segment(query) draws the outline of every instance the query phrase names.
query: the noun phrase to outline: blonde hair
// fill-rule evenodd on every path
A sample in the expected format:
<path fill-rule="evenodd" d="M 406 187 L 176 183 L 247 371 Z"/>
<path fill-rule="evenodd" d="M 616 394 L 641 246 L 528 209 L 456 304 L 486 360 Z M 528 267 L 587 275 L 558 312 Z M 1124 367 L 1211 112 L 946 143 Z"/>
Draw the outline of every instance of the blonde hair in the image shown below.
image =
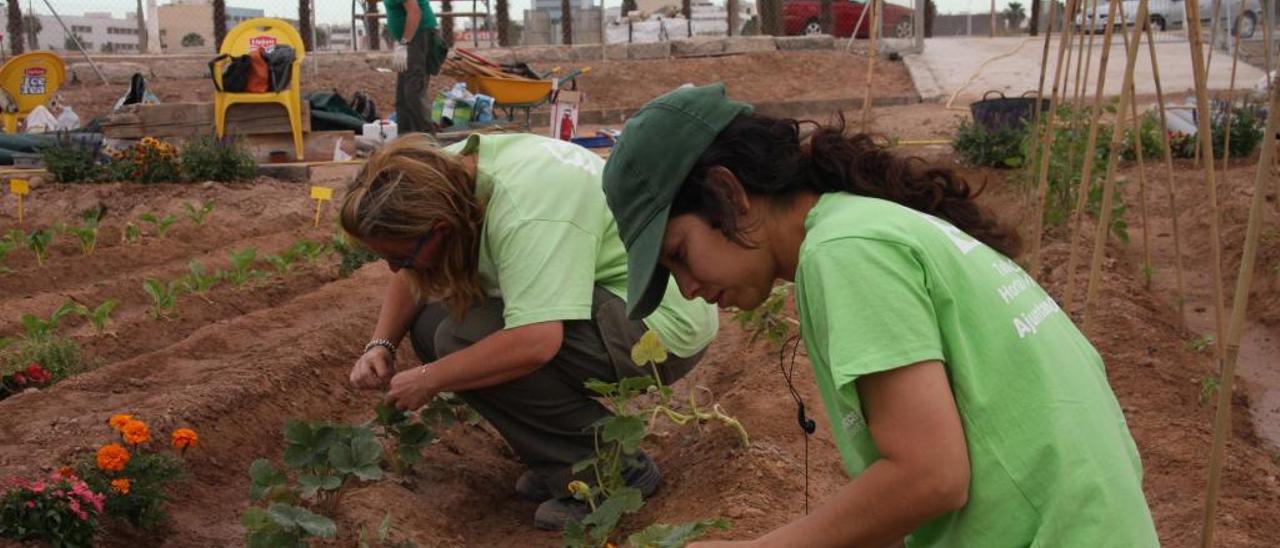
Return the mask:
<path fill-rule="evenodd" d="M 421 134 L 402 137 L 375 153 L 348 187 L 341 207 L 340 222 L 343 230 L 356 239 L 419 239 L 442 223 L 450 229 L 442 243 L 440 258 L 425 271 L 406 269 L 399 274 L 409 277 L 416 299 L 431 297 L 443 299 L 453 314 L 459 316 L 483 298 L 477 267 L 484 208 L 474 191 L 474 180 L 459 157 L 441 151 L 430 137 Z"/>

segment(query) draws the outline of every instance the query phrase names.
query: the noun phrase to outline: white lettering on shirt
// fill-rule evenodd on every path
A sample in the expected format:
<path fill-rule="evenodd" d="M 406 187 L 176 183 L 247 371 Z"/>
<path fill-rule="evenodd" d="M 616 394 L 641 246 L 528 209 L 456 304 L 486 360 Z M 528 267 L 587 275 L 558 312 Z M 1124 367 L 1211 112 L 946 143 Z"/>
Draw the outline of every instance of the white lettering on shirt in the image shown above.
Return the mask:
<path fill-rule="evenodd" d="M 561 163 L 578 168 L 594 176 L 598 176 L 601 172 L 598 159 L 594 154 L 581 147 L 567 143 L 558 141 L 554 142 L 544 142 L 542 146 Z"/>
<path fill-rule="evenodd" d="M 954 226 L 932 216 L 918 212 L 915 212 L 942 231 L 952 242 L 959 250 L 962 255 L 966 255 L 981 244 L 979 241 L 973 238 Z"/>
<path fill-rule="evenodd" d="M 1038 331 L 1038 327 L 1050 316 L 1060 312 L 1060 309 L 1054 300 L 1047 296 L 1029 311 L 1021 314 L 1013 319 L 1013 325 L 1020 339 L 1024 338 L 1028 335 L 1033 335 Z"/>

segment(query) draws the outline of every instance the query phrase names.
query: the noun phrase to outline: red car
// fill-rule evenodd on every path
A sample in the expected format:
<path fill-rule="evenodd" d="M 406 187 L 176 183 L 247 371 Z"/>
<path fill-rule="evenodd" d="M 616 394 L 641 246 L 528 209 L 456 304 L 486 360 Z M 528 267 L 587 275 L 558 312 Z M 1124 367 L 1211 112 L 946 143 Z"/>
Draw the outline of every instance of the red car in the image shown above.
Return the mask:
<path fill-rule="evenodd" d="M 788 35 L 821 34 L 820 15 L 820 0 L 783 0 L 784 33 Z M 856 33 L 858 38 L 869 38 L 870 22 L 870 12 L 864 18 L 862 14 L 868 3 L 862 0 L 831 0 L 833 27 L 833 34 L 837 37 L 849 37 L 853 32 L 853 27 L 863 18 Z M 882 37 L 907 38 L 913 35 L 912 9 L 882 2 L 883 10 Z"/>

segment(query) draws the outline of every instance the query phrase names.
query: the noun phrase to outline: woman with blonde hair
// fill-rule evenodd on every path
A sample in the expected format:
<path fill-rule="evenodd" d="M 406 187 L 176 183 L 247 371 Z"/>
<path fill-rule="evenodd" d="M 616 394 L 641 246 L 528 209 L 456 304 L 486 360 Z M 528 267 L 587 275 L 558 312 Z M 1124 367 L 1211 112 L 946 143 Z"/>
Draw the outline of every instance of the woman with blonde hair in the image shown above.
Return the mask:
<path fill-rule="evenodd" d="M 367 389 L 388 388 L 387 401 L 402 410 L 416 410 L 441 392 L 455 392 L 493 425 L 530 469 L 517 480 L 516 494 L 540 504 L 534 516 L 537 528 L 560 529 L 569 518 L 585 516 L 587 509 L 568 494 L 567 485 L 574 477 L 572 466 L 595 452 L 594 423 L 608 412 L 583 385 L 589 378 L 610 381 L 647 374 L 628 359 L 631 346 L 648 330 L 656 331 L 673 356 L 659 369 L 665 383 L 679 379 L 699 361 L 719 325 L 714 308 L 705 302 L 685 300 L 671 283 L 652 315 L 642 321 L 626 318 L 627 258 L 601 187 L 604 160 L 579 146 L 532 135 L 478 135 L 441 150 L 422 135 L 409 135 L 377 152 L 347 189 L 339 221 L 345 231 L 384 258 L 395 275 L 390 281 L 372 338 L 351 372 L 352 385 Z M 644 455 L 624 475 L 647 496 L 657 488 L 661 477 L 655 464 Z M 408 333 L 421 366 L 396 373 L 394 356 L 397 344 Z"/>

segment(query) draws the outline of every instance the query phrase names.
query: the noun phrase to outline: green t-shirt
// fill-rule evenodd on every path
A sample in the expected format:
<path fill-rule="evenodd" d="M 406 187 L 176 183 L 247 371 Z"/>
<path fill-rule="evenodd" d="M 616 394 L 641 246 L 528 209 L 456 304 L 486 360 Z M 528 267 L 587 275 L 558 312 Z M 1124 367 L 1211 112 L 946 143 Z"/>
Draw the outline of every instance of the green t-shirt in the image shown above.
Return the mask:
<path fill-rule="evenodd" d="M 400 40 L 404 34 L 404 28 L 407 15 L 404 3 L 411 0 L 382 0 L 386 8 L 386 23 L 392 35 L 396 40 Z M 421 18 L 418 28 L 418 32 L 436 28 L 437 22 L 435 15 L 430 6 L 428 0 L 415 0 L 422 12 Z"/>
<path fill-rule="evenodd" d="M 1056 304 L 1017 264 L 946 222 L 888 201 L 840 193 L 824 194 L 807 218 L 795 282 L 802 333 L 846 471 L 855 477 L 880 456 L 865 421 L 855 384 L 858 377 L 930 360 L 943 361 L 964 427 L 971 464 L 970 489 L 967 506 L 929 521 L 909 536 L 907 546 L 1025 547 L 1030 546 L 1146 547 L 1159 545 L 1141 484 L 1142 464 L 1118 403 L 1109 386 L 1101 357 Z"/>
<path fill-rule="evenodd" d="M 602 190 L 603 159 L 583 147 L 526 133 L 509 135 L 475 135 L 444 150 L 457 154 L 478 153 L 477 195 L 486 202 L 483 231 L 479 247 L 479 274 L 486 293 L 503 298 L 506 329 L 539 322 L 591 319 L 594 286 L 600 285 L 625 301 L 627 282 L 626 252 Z M 718 316 L 713 306 L 701 300 L 685 300 L 671 280 L 661 306 L 643 322 L 659 334 L 663 343 L 675 355 L 687 358 L 706 347 L 718 331 Z"/>

